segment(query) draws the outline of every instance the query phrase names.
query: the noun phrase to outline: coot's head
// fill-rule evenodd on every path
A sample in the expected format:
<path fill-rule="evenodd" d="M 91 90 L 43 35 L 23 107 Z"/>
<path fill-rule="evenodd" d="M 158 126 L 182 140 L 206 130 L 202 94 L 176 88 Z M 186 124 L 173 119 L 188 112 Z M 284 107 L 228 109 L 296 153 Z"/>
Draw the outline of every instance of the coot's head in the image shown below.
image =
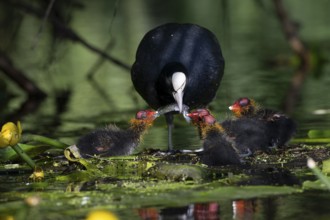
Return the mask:
<path fill-rule="evenodd" d="M 246 97 L 242 97 L 244 98 L 239 98 L 239 99 L 235 101 L 233 105 L 229 106 L 229 109 L 233 112 L 236 117 L 246 116 L 250 116 L 254 114 L 257 106 L 256 105 L 255 101 Z"/>
<path fill-rule="evenodd" d="M 177 102 L 179 112 L 182 113 L 183 109 L 183 100 L 185 88 L 186 88 L 187 78 L 186 73 L 187 75 L 188 71 L 181 63 L 175 62 L 171 62 L 167 64 L 162 68 L 161 73 L 158 79 L 156 86 L 157 93 L 161 102 L 170 104 L 173 103 L 173 98 L 175 102 L 176 104 Z"/>

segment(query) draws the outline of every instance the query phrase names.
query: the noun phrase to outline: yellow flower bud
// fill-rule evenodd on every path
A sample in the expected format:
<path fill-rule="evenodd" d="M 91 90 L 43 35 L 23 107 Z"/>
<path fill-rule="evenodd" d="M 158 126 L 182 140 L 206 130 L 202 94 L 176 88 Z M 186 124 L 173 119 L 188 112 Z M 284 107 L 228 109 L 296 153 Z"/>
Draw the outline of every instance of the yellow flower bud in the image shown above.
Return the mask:
<path fill-rule="evenodd" d="M 87 220 L 96 220 L 100 219 L 105 220 L 119 220 L 119 219 L 116 215 L 109 211 L 105 210 L 93 210 L 95 211 L 91 211 L 88 215 L 86 219 Z"/>
<path fill-rule="evenodd" d="M 36 168 L 35 168 L 34 172 L 31 174 L 29 178 L 33 179 L 35 181 L 42 181 L 44 179 L 44 175 L 45 176 L 43 171 L 42 168 L 38 167 Z"/>
<path fill-rule="evenodd" d="M 13 124 L 15 123 L 9 122 L 2 126 L 2 128 L 0 134 L 0 148 L 4 148 L 10 146 L 14 146 L 20 141 L 21 137 L 22 130 L 20 122 L 18 120 L 17 125 Z"/>

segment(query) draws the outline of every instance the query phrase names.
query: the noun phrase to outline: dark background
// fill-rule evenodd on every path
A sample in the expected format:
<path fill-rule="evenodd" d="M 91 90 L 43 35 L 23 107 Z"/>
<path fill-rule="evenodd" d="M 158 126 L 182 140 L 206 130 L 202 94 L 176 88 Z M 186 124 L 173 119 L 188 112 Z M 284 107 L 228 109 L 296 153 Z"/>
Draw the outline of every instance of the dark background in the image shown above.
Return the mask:
<path fill-rule="evenodd" d="M 328 0 L 312 1 L 288 0 L 284 1 L 252 0 L 247 1 L 231 0 L 206 0 L 200 1 L 184 0 L 180 1 L 172 0 L 116 0 L 78 1 L 68 0 L 36 1 L 0 0 L 0 89 L 1 103 L 0 114 L 2 122 L 21 120 L 25 132 L 41 133 L 73 141 L 75 137 L 94 127 L 112 123 L 125 127 L 136 111 L 148 107 L 135 91 L 130 80 L 130 67 L 134 61 L 135 52 L 140 40 L 147 31 L 161 24 L 169 22 L 194 23 L 205 27 L 214 32 L 221 44 L 226 63 L 225 74 L 216 98 L 210 106 L 216 116 L 221 120 L 231 116 L 227 108 L 237 97 L 248 96 L 255 99 L 264 106 L 284 111 L 294 118 L 299 124 L 299 136 L 305 136 L 308 129 L 329 129 L 330 115 L 329 91 L 330 79 L 329 72 L 330 34 L 328 10 L 330 5 Z M 145 144 L 155 144 L 166 146 L 166 135 L 165 123 L 160 119 L 145 140 Z M 180 136 L 193 134 L 182 119 L 178 117 L 175 137 L 178 145 L 194 144 L 195 138 L 187 142 L 181 140 Z"/>

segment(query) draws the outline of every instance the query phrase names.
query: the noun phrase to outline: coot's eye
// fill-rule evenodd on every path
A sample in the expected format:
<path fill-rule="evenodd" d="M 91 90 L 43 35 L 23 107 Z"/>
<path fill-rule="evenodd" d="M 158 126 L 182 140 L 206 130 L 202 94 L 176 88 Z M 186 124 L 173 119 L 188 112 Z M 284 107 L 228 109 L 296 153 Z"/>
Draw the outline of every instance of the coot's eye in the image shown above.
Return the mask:
<path fill-rule="evenodd" d="M 246 106 L 250 104 L 250 100 L 247 98 L 243 98 L 239 100 L 239 105 L 243 107 Z"/>

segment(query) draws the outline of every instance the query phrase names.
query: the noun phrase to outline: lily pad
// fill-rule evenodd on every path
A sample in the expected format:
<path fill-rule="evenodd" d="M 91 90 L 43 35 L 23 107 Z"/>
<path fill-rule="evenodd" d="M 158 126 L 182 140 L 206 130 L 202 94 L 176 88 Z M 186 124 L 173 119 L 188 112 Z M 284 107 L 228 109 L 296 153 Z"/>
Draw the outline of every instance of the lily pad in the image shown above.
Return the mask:
<path fill-rule="evenodd" d="M 309 130 L 308 135 L 309 138 L 330 138 L 330 130 Z"/>

